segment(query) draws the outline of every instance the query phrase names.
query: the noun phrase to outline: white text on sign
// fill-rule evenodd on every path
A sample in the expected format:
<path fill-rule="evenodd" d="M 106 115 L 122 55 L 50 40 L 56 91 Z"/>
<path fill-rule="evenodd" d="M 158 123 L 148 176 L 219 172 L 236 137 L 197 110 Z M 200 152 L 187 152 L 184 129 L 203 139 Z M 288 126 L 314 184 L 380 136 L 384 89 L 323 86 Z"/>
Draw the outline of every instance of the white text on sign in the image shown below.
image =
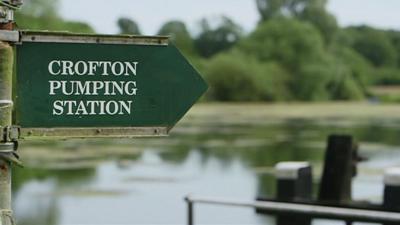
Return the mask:
<path fill-rule="evenodd" d="M 128 115 L 132 114 L 133 100 L 104 100 L 96 98 L 96 100 L 75 100 L 69 99 L 65 100 L 65 96 L 136 96 L 138 92 L 137 83 L 134 79 L 137 75 L 138 62 L 127 62 L 95 61 L 82 61 L 74 62 L 67 60 L 53 60 L 48 65 L 48 72 L 54 79 L 49 80 L 49 96 L 60 96 L 60 100 L 54 100 L 52 114 L 58 116 L 64 115 L 79 116 L 102 115 Z M 101 80 L 88 80 L 82 81 L 78 79 L 82 76 L 91 76 L 89 77 L 101 76 Z M 119 77 L 130 77 L 130 80 L 118 80 Z M 71 79 L 71 76 L 78 78 L 76 79 Z M 110 78 L 108 81 L 103 78 Z"/>

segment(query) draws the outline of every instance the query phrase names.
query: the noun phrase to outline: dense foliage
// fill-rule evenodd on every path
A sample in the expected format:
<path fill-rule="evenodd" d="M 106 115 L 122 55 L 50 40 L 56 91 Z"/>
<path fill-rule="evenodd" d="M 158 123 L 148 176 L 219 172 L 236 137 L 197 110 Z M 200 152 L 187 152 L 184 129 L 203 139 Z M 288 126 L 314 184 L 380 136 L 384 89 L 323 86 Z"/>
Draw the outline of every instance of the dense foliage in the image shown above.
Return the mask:
<path fill-rule="evenodd" d="M 120 30 L 120 34 L 121 34 L 140 35 L 141 33 L 139 26 L 136 22 L 129 18 L 123 18 L 125 17 L 121 18 L 117 21 L 118 26 Z"/>
<path fill-rule="evenodd" d="M 186 26 L 183 22 L 179 21 L 170 21 L 162 25 L 162 26 L 158 32 L 158 36 L 159 35 L 169 36 L 171 41 L 186 55 L 189 56 L 193 56 L 197 55 L 195 49 L 193 40 Z"/>
<path fill-rule="evenodd" d="M 76 32 L 81 33 L 94 33 L 94 30 L 87 24 L 82 22 L 72 21 L 67 21 L 61 18 L 57 10 L 59 4 L 58 0 L 25 0 L 21 11 L 17 11 L 16 16 L 16 21 L 19 29 L 41 30 L 64 31 Z"/>
<path fill-rule="evenodd" d="M 232 19 L 222 16 L 218 19 L 202 19 L 196 36 L 190 33 L 184 22 L 175 20 L 166 22 L 159 30 L 157 34 L 170 36 L 172 41 L 194 64 L 206 78 L 210 86 L 206 99 L 221 101 L 310 101 L 333 100 L 357 100 L 374 97 L 371 88 L 375 85 L 400 85 L 400 32 L 378 29 L 366 26 L 357 26 L 342 28 L 338 26 L 336 19 L 326 8 L 327 0 L 255 0 L 261 18 L 255 30 L 247 33 Z M 57 12 L 58 0 L 27 0 L 23 10 L 16 15 L 19 27 L 32 29 L 65 30 L 76 32 L 94 32 L 90 26 L 84 23 L 63 20 Z M 129 18 L 120 18 L 116 23 L 122 34 L 140 34 L 139 24 Z"/>

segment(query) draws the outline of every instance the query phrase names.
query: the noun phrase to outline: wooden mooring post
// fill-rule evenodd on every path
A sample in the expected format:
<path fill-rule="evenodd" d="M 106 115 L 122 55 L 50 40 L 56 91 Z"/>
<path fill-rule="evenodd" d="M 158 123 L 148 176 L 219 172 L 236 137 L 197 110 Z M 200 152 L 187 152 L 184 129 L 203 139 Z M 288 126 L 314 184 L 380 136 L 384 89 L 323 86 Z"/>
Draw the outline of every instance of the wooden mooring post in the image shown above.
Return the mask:
<path fill-rule="evenodd" d="M 312 176 L 310 164 L 305 162 L 284 162 L 277 164 L 276 168 L 277 186 L 277 194 L 276 198 L 256 198 L 261 202 L 275 204 L 288 204 L 299 205 L 299 210 L 294 206 L 293 210 L 289 212 L 278 207 L 274 211 L 265 207 L 259 207 L 255 212 L 277 216 L 277 225 L 301 225 L 305 224 L 310 225 L 313 218 L 330 219 L 336 219 L 345 221 L 347 225 L 351 225 L 354 222 L 370 222 L 381 223 L 384 225 L 399 225 L 400 223 L 397 219 L 392 220 L 388 217 L 396 217 L 400 216 L 400 167 L 396 168 L 391 168 L 385 171 L 384 179 L 385 189 L 384 188 L 383 204 L 377 204 L 364 201 L 360 202 L 352 200 L 351 190 L 352 184 L 352 178 L 357 174 L 357 164 L 361 159 L 358 155 L 358 147 L 351 136 L 341 135 L 330 135 L 328 140 L 322 177 L 317 200 L 312 198 Z M 312 209 L 316 209 L 320 207 L 324 208 L 328 207 L 337 210 L 346 214 L 351 211 L 358 212 L 348 216 L 339 216 L 340 213 L 333 215 L 314 213 Z M 310 211 L 302 214 L 297 213 L 300 209 L 301 205 L 309 207 Z M 379 219 L 375 217 L 379 215 L 387 215 Z"/>
<path fill-rule="evenodd" d="M 343 135 L 332 135 L 328 137 L 328 143 L 325 158 L 325 163 L 319 191 L 318 202 L 333 204 L 343 204 L 350 203 L 352 198 L 351 190 L 352 186 L 352 179 L 356 174 L 357 149 L 351 136 Z"/>
<path fill-rule="evenodd" d="M 383 205 L 384 209 L 393 211 L 399 211 L 400 213 L 400 168 L 396 167 L 398 168 L 390 168 L 385 171 L 384 179 L 384 183 L 385 185 L 384 190 Z M 383 225 L 396 225 L 398 224 L 392 223 L 386 223 Z"/>
<path fill-rule="evenodd" d="M 310 164 L 306 162 L 284 162 L 277 164 L 276 168 L 277 184 L 277 200 L 287 202 L 304 201 L 308 201 L 312 200 L 312 170 Z M 303 215 L 290 214 L 283 214 L 277 216 L 277 225 L 311 225 L 311 218 Z"/>
<path fill-rule="evenodd" d="M 357 164 L 358 158 L 357 145 L 354 144 L 352 136 L 344 135 L 329 135 L 328 140 L 325 158 L 325 162 L 317 202 L 331 204 L 349 204 L 352 200 L 352 180 L 357 172 L 356 162 Z M 353 221 L 345 221 L 347 225 L 351 225 Z"/>

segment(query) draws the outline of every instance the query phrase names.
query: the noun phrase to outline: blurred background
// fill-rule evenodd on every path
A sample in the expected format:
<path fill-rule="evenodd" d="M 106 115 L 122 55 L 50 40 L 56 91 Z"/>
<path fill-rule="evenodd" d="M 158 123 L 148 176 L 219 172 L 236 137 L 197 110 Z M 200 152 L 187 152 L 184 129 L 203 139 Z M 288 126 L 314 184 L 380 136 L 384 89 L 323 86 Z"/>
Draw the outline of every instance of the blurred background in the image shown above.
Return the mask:
<path fill-rule="evenodd" d="M 273 166 L 280 161 L 310 161 L 314 168 L 315 186 L 319 184 L 327 136 L 333 133 L 353 135 L 360 143 L 360 153 L 369 160 L 360 164 L 360 170 L 353 187 L 353 197 L 380 203 L 383 195 L 383 169 L 400 165 L 400 108 L 397 104 L 400 100 L 400 32 L 399 17 L 400 2 L 393 0 L 378 1 L 370 0 L 266 0 L 172 1 L 151 0 L 142 2 L 123 0 L 114 1 L 96 0 L 75 1 L 61 0 L 25 0 L 24 6 L 16 15 L 18 27 L 24 29 L 97 33 L 146 35 L 169 35 L 171 40 L 199 71 L 210 86 L 209 91 L 177 126 L 168 138 L 121 140 L 28 140 L 21 143 L 20 152 L 26 165 L 25 169 L 16 169 L 14 176 L 14 207 L 19 225 L 122 224 L 184 224 L 186 216 L 183 198 L 186 194 L 244 199 L 254 199 L 258 196 L 270 197 L 276 195 Z M 252 210 L 206 206 L 198 206 L 196 221 L 200 224 L 275 224 L 273 217 L 258 215 Z M 344 223 L 331 221 L 315 221 L 316 225 L 338 225 Z"/>

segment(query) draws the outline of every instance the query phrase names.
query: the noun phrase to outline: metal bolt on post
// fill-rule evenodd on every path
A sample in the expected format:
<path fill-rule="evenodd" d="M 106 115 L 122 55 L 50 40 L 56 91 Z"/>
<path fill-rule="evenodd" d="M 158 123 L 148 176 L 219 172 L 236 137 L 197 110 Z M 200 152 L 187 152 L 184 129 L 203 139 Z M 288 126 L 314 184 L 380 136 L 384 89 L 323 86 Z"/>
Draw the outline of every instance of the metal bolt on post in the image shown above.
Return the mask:
<path fill-rule="evenodd" d="M 11 135 L 13 129 L 11 129 L 12 125 L 12 109 L 13 105 L 12 96 L 12 79 L 14 54 L 11 44 L 0 40 L 0 135 L 0 213 L 0 225 L 14 225 L 15 223 L 13 217 L 11 198 L 11 194 L 12 192 L 11 187 L 12 169 L 11 164 L 14 162 L 19 162 L 18 158 L 15 151 L 16 151 L 18 145 L 17 140 L 14 135 Z M 17 0 L 10 0 L 6 1 L 0 0 L 0 30 L 13 30 L 14 18 L 14 10 L 18 9 L 22 2 Z"/>

